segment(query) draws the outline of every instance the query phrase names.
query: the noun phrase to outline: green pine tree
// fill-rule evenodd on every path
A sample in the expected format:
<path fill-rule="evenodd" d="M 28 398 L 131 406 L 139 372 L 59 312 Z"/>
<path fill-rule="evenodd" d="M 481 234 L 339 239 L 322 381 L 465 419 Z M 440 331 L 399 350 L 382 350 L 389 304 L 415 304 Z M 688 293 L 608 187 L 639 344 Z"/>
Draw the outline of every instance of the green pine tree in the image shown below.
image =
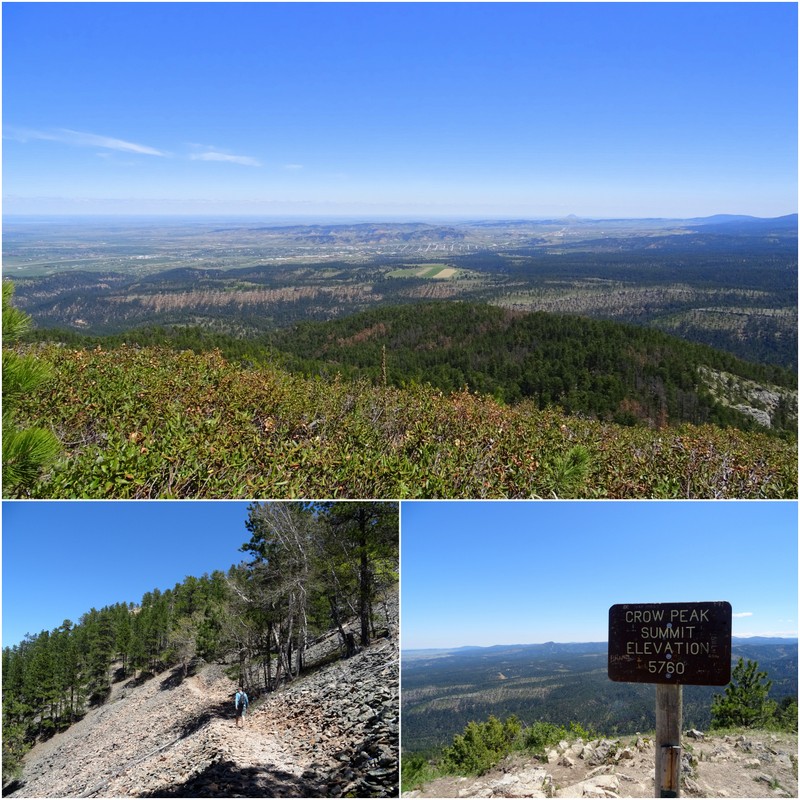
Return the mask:
<path fill-rule="evenodd" d="M 712 704 L 712 728 L 739 727 L 762 727 L 774 719 L 777 704 L 767 698 L 773 681 L 767 679 L 767 672 L 758 672 L 758 663 L 750 660 L 745 661 L 740 657 L 733 671 L 730 684 L 726 687 L 724 695 L 715 695 Z"/>
<path fill-rule="evenodd" d="M 797 697 L 789 696 L 783 698 L 779 707 L 776 713 L 776 719 L 778 727 L 782 730 L 798 732 L 798 704 Z"/>
<path fill-rule="evenodd" d="M 40 428 L 19 429 L 13 420 L 18 401 L 35 390 L 50 377 L 50 369 L 32 355 L 23 356 L 11 349 L 4 349 L 2 368 L 2 427 L 3 479 L 4 495 L 19 495 L 32 486 L 42 469 L 54 460 L 60 450 L 60 445 L 53 432 Z M 12 305 L 13 285 L 8 281 L 4 281 L 2 300 L 2 335 L 5 344 L 13 344 L 31 325 L 30 317 Z"/>

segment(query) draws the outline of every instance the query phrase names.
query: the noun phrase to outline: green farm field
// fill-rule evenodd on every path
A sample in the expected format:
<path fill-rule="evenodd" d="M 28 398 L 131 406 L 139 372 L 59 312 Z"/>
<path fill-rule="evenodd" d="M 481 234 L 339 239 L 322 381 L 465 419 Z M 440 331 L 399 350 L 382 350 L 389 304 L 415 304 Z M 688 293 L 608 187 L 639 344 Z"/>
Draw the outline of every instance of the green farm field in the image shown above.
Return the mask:
<path fill-rule="evenodd" d="M 387 277 L 392 278 L 434 278 L 443 279 L 455 277 L 460 272 L 454 268 L 445 264 L 418 264 L 418 265 L 402 267 L 391 271 L 387 273 Z"/>

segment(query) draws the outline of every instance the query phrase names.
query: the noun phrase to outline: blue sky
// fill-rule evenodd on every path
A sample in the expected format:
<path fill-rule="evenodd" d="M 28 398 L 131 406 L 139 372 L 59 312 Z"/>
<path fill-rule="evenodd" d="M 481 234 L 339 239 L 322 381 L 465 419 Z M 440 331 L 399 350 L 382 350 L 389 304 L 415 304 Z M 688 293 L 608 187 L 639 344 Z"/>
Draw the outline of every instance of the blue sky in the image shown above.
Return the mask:
<path fill-rule="evenodd" d="M 433 501 L 402 503 L 401 566 L 403 648 L 567 641 L 606 640 L 608 607 L 616 603 L 729 600 L 734 609 L 734 635 L 797 635 L 798 505 L 790 502 L 528 502 Z M 90 610 L 121 601 L 139 601 L 147 590 L 171 588 L 190 574 L 197 576 L 249 559 L 238 548 L 251 537 L 245 528 L 247 501 L 66 501 L 4 501 L 2 505 L 2 638 L 4 646 L 20 641 L 26 634 L 49 630 Z"/>
<path fill-rule="evenodd" d="M 395 216 L 690 216 L 727 212 L 774 216 L 797 211 L 797 5 L 791 3 L 21 3 L 3 3 L 3 190 L 5 214 L 88 213 L 279 214 Z"/>
<path fill-rule="evenodd" d="M 566 641 L 607 641 L 609 607 L 617 603 L 709 601 L 727 600 L 733 605 L 733 636 L 760 635 L 797 636 L 798 519 L 796 503 L 788 502 L 406 502 L 402 503 L 401 580 L 402 645 L 404 649 Z"/>
<path fill-rule="evenodd" d="M 2 501 L 2 645 L 15 645 L 27 634 L 53 629 L 67 619 L 77 622 L 84 612 L 119 602 L 138 602 L 148 590 L 172 588 L 190 574 L 198 577 L 218 569 L 225 571 L 233 564 L 251 559 L 238 549 L 251 538 L 245 527 L 248 503 L 231 501 L 88 501 L 50 502 Z"/>

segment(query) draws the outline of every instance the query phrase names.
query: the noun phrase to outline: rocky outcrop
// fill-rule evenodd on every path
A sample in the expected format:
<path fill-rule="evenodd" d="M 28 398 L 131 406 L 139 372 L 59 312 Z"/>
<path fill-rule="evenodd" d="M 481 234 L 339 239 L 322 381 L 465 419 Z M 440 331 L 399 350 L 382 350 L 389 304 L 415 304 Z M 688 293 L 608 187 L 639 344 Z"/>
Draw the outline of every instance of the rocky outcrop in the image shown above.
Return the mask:
<path fill-rule="evenodd" d="M 724 372 L 705 367 L 699 367 L 699 377 L 704 386 L 722 404 L 730 407 L 751 418 L 764 428 L 772 428 L 773 420 L 780 407 L 787 418 L 783 422 L 788 428 L 797 423 L 798 391 L 777 386 L 767 386 Z"/>
<path fill-rule="evenodd" d="M 538 759 L 520 754 L 511 755 L 486 774 L 477 778 L 442 777 L 417 790 L 404 793 L 402 797 L 561 797 L 578 798 L 653 797 L 655 748 L 651 738 L 638 736 L 625 739 L 599 739 L 591 741 L 561 742 Z M 684 735 L 682 766 L 683 795 L 689 797 L 797 797 L 797 735 L 756 732 L 746 735 L 717 737 L 693 730 Z"/>
<path fill-rule="evenodd" d="M 763 427 L 770 428 L 772 424 L 772 419 L 769 412 L 765 410 L 751 406 L 742 404 L 733 405 L 733 408 L 743 414 L 752 418 L 757 423 Z"/>

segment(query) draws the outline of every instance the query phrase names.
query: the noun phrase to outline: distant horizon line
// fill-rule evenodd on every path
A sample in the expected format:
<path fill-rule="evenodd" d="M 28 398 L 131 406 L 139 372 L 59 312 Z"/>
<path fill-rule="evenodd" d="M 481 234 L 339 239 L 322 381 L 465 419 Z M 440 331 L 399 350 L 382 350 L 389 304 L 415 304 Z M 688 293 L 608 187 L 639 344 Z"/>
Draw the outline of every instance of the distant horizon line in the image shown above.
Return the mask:
<path fill-rule="evenodd" d="M 608 644 L 608 639 L 598 639 L 596 640 L 585 640 L 559 641 L 551 640 L 540 642 L 527 642 L 497 643 L 489 645 L 463 645 L 416 647 L 406 647 L 401 645 L 401 651 L 408 652 L 447 651 L 466 649 L 487 649 L 499 647 L 517 647 L 538 646 L 550 644 L 566 645 L 585 644 Z M 798 634 L 783 636 L 761 633 L 747 634 L 732 635 L 732 640 L 763 639 L 780 639 L 789 642 L 798 640 Z"/>
<path fill-rule="evenodd" d="M 794 211 L 783 214 L 764 216 L 746 213 L 717 212 L 709 214 L 677 216 L 665 215 L 622 216 L 570 214 L 533 215 L 488 213 L 484 214 L 448 213 L 379 212 L 374 214 L 362 212 L 245 212 L 161 211 L 157 212 L 56 212 L 26 213 L 8 212 L 2 214 L 2 220 L 23 219 L 84 218 L 101 219 L 151 219 L 155 218 L 212 219 L 331 219 L 366 220 L 376 222 L 406 220 L 423 221 L 433 219 L 446 219 L 468 221 L 528 221 L 533 222 L 574 220 L 603 222 L 608 221 L 646 221 L 655 220 L 680 221 L 722 218 L 765 220 L 775 220 L 798 216 L 798 212 Z"/>

